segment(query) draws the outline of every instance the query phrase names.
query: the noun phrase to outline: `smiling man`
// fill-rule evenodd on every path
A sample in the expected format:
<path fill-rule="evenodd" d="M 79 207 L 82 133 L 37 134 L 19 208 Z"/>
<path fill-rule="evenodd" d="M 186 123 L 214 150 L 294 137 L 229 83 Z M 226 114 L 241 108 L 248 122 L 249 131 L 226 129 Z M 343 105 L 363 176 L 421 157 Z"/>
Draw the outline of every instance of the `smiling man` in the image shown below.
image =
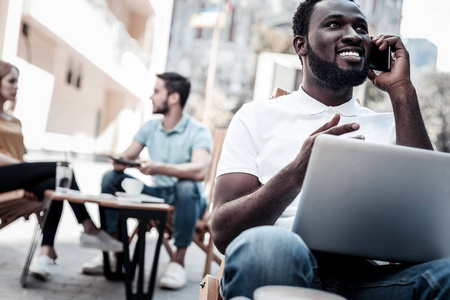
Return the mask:
<path fill-rule="evenodd" d="M 293 18 L 294 47 L 303 65 L 303 82 L 298 91 L 274 100 L 263 100 L 245 104 L 235 116 L 229 127 L 218 168 L 214 194 L 214 210 L 212 220 L 213 239 L 218 249 L 226 255 L 224 276 L 220 285 L 224 299 L 242 296 L 251 298 L 256 288 L 269 285 L 287 285 L 313 288 L 341 294 L 349 299 L 450 299 L 450 260 L 446 259 L 417 265 L 378 265 L 363 259 L 315 253 L 309 250 L 298 235 L 291 232 L 312 147 L 318 135 L 358 136 L 372 142 L 401 145 L 433 150 L 422 119 L 415 89 L 410 80 L 409 55 L 399 37 L 388 35 L 370 38 L 365 16 L 352 0 L 306 0 L 300 4 Z M 353 89 L 367 79 L 390 96 L 394 114 L 378 114 L 360 105 L 353 95 Z M 375 47 L 383 50 L 390 46 L 396 61 L 391 71 L 377 74 L 368 68 L 371 49 Z"/>

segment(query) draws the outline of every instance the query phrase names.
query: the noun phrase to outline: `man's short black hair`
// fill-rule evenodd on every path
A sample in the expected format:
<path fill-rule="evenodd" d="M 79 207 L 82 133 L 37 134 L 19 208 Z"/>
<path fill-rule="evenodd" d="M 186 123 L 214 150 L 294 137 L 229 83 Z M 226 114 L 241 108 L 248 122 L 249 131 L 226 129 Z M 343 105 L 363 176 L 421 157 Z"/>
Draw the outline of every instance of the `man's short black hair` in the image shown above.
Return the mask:
<path fill-rule="evenodd" d="M 309 30 L 309 24 L 313 9 L 316 4 L 323 0 L 306 0 L 301 2 L 296 11 L 293 18 L 293 24 L 292 28 L 295 37 L 297 35 L 306 36 Z M 354 2 L 354 0 L 350 0 L 348 1 Z"/>
<path fill-rule="evenodd" d="M 180 96 L 180 104 L 182 108 L 184 107 L 190 92 L 190 87 L 191 85 L 189 80 L 185 77 L 177 73 L 173 72 L 167 72 L 155 75 L 160 79 L 163 80 L 169 95 L 173 93 L 178 93 Z"/>

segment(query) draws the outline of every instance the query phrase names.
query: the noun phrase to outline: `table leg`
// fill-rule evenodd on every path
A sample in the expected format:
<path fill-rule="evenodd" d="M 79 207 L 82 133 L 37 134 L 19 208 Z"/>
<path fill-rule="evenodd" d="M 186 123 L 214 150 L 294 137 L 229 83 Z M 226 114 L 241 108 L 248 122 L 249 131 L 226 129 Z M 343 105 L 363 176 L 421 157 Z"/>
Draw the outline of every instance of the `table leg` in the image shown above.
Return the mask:
<path fill-rule="evenodd" d="M 137 254 L 138 258 L 139 270 L 137 286 L 137 290 L 138 292 L 143 294 L 144 270 L 145 272 L 145 256 L 146 236 L 147 229 L 146 228 L 146 224 L 148 224 L 148 220 L 146 218 L 139 226 L 139 230 L 138 239 L 141 241 L 136 246 L 135 257 Z"/>
<path fill-rule="evenodd" d="M 47 197 L 44 197 L 42 209 L 40 214 L 40 218 L 38 215 L 38 220 L 35 226 L 27 257 L 22 272 L 20 280 L 22 287 L 26 287 L 29 270 L 34 254 L 39 242 L 42 240 L 42 229 L 47 221 L 48 213 L 50 206 L 53 200 Z"/>
<path fill-rule="evenodd" d="M 109 258 L 109 254 L 107 251 L 103 251 L 103 266 L 104 276 L 109 280 L 124 280 L 124 274 L 122 269 L 123 263 L 123 253 L 114 253 L 116 256 L 116 267 L 114 272 L 111 271 L 111 264 Z M 100 206 L 99 208 L 99 212 L 101 228 L 106 231 L 106 225 L 105 208 Z M 121 233 L 121 224 L 119 223 L 118 236 L 120 241 L 122 237 Z"/>
<path fill-rule="evenodd" d="M 123 260 L 125 271 L 125 283 L 126 295 L 126 299 L 132 299 L 132 283 L 133 279 L 134 271 L 131 274 L 129 247 L 129 242 L 127 238 L 123 239 L 122 238 L 123 246 L 124 262 Z M 120 225 L 122 232 L 122 236 L 127 236 L 128 232 L 127 227 L 127 218 L 123 217 L 122 218 L 122 213 L 123 212 L 119 211 L 119 219 Z"/>
<path fill-rule="evenodd" d="M 135 250 L 132 263 L 130 263 L 130 258 L 129 243 L 128 239 L 123 239 L 124 247 L 124 259 L 125 277 L 126 295 L 128 300 L 133 299 L 152 299 L 155 284 L 157 269 L 162 238 L 165 226 L 167 212 L 163 211 L 154 211 L 120 210 L 120 220 L 122 227 L 122 236 L 128 235 L 126 222 L 128 218 L 135 218 L 139 219 L 140 225 L 138 235 L 138 239 Z M 146 223 L 153 219 L 159 220 L 160 223 L 158 240 L 156 245 L 154 258 L 149 283 L 149 288 L 146 294 L 144 291 L 145 254 Z M 137 281 L 137 289 L 135 293 L 133 293 L 132 286 L 133 281 L 135 278 L 136 265 L 139 265 L 139 271 Z"/>
<path fill-rule="evenodd" d="M 155 250 L 154 258 L 152 268 L 149 284 L 149 291 L 148 291 L 150 299 L 151 299 L 153 295 L 156 277 L 160 251 L 164 234 L 164 229 L 165 231 L 167 213 L 164 213 L 164 214 L 160 216 L 159 221 L 158 238 Z"/>

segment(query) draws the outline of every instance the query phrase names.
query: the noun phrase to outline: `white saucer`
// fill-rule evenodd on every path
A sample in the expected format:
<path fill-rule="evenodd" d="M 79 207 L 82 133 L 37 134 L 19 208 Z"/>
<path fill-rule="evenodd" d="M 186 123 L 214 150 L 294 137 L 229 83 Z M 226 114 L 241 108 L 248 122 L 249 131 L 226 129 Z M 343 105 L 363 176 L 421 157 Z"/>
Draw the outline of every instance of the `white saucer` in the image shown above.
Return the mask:
<path fill-rule="evenodd" d="M 133 198 L 137 198 L 142 194 L 132 195 L 134 196 L 128 195 L 124 192 L 115 192 L 115 195 L 118 197 Z"/>
<path fill-rule="evenodd" d="M 135 196 L 130 196 L 123 192 L 116 192 L 117 199 L 119 203 L 122 202 L 126 202 L 145 203 L 165 203 L 164 199 L 144 194 L 140 194 Z"/>

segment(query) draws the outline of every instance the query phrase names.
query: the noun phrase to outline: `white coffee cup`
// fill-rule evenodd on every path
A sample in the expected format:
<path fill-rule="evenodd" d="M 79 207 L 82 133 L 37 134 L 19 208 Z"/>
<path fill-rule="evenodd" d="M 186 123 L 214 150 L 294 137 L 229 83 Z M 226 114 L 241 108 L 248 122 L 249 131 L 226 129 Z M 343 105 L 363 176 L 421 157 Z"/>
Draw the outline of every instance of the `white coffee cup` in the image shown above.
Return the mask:
<path fill-rule="evenodd" d="M 277 300 L 281 299 L 286 300 L 346 300 L 341 296 L 314 289 L 298 287 L 288 286 L 264 286 L 255 290 L 253 295 L 255 300 Z"/>
<path fill-rule="evenodd" d="M 140 195 L 143 189 L 144 185 L 142 182 L 136 179 L 130 178 L 125 178 L 121 183 L 122 188 L 125 190 L 126 196 L 130 196 L 131 197 Z"/>

